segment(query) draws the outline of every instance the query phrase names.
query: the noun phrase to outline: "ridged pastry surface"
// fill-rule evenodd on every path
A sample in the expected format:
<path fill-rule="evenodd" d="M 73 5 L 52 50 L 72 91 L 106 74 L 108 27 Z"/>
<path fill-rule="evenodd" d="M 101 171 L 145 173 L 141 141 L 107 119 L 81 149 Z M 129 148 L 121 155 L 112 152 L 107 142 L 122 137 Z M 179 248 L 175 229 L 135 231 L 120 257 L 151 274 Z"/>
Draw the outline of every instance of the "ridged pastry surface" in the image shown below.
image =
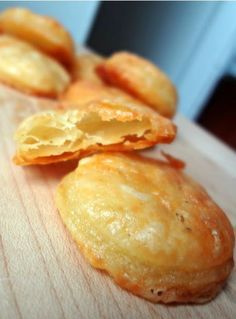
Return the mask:
<path fill-rule="evenodd" d="M 214 297 L 223 285 L 233 268 L 233 258 L 234 236 L 232 226 L 224 213 L 209 196 L 203 188 L 181 171 L 162 161 L 145 159 L 139 156 L 131 155 L 103 153 L 81 160 L 76 170 L 65 177 L 60 184 L 56 193 L 56 203 L 63 221 L 85 256 L 94 267 L 107 271 L 120 286 L 140 296 L 155 302 L 204 302 Z"/>
<path fill-rule="evenodd" d="M 98 84 L 102 84 L 104 83 L 102 79 L 100 78 L 96 72 L 96 68 L 99 64 L 105 60 L 104 58 L 94 53 L 84 53 L 76 56 L 73 72 L 73 75 L 74 79 L 89 81 L 91 83 Z"/>
<path fill-rule="evenodd" d="M 70 35 L 63 26 L 51 17 L 39 15 L 30 11 L 30 10 L 23 8 L 10 8 L 0 13 L 0 33 L 11 35 L 27 42 L 31 44 L 46 54 L 54 58 L 65 66 L 70 68 L 74 62 L 74 46 L 73 41 Z"/>
<path fill-rule="evenodd" d="M 173 117 L 176 111 L 177 100 L 178 100 L 176 89 L 168 77 L 156 66 L 147 60 L 134 54 L 126 52 L 117 52 L 96 67 L 97 72 L 104 81 L 120 88 L 156 110 L 165 117 Z"/>
<path fill-rule="evenodd" d="M 95 83 L 90 81 L 84 80 L 77 80 L 69 85 L 65 91 L 60 95 L 60 101 L 66 102 L 62 106 L 65 108 L 71 108 L 83 106 L 85 104 L 96 101 L 108 100 L 111 101 L 119 101 L 120 103 L 137 105 L 137 108 L 150 109 L 146 104 L 117 88 Z"/>
<path fill-rule="evenodd" d="M 50 97 L 55 97 L 64 90 L 69 85 L 70 77 L 66 70 L 55 60 L 42 53 L 29 44 L 13 37 L 4 35 L 0 35 L 0 82 L 1 82 L 19 90 L 29 94 Z"/>

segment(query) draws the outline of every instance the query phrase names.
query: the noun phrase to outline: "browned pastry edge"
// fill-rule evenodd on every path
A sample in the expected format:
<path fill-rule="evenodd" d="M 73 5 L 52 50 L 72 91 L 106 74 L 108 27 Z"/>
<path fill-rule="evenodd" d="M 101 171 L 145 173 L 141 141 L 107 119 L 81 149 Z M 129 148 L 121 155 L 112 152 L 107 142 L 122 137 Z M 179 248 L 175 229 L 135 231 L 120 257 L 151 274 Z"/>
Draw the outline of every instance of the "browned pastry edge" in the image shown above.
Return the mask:
<path fill-rule="evenodd" d="M 229 260 L 222 265 L 213 268 L 212 271 L 216 269 L 221 268 L 221 274 L 220 278 L 216 281 L 209 284 L 199 286 L 195 288 L 191 288 L 183 286 L 162 289 L 160 288 L 152 289 L 145 291 L 141 283 L 139 287 L 139 285 L 131 283 L 125 278 L 124 278 L 122 272 L 119 276 L 113 277 L 105 268 L 103 260 L 98 258 L 91 250 L 76 239 L 71 232 L 69 232 L 73 239 L 76 243 L 84 256 L 89 259 L 91 265 L 95 268 L 111 276 L 116 283 L 122 288 L 126 290 L 139 297 L 146 299 L 146 300 L 154 303 L 173 304 L 187 304 L 185 303 L 194 304 L 201 304 L 206 303 L 213 299 L 222 289 L 231 273 L 231 272 L 234 267 L 234 262 L 233 258 Z M 62 217 L 63 224 L 68 232 L 67 227 Z"/>
<path fill-rule="evenodd" d="M 53 99 L 53 100 L 57 99 L 57 98 L 59 94 L 55 92 L 48 92 L 46 93 L 36 89 L 32 90 L 29 89 L 28 91 L 25 87 L 26 86 L 21 86 L 17 84 L 15 87 L 11 82 L 5 81 L 1 79 L 0 82 L 2 84 L 12 89 L 16 90 L 16 91 L 24 94 L 31 97 L 46 98 Z"/>
<path fill-rule="evenodd" d="M 135 146 L 131 143 L 127 145 L 125 145 L 122 143 L 115 144 L 111 145 L 100 145 L 92 146 L 91 149 L 76 151 L 78 152 L 70 152 L 64 153 L 60 155 L 45 157 L 40 157 L 33 159 L 28 160 L 30 159 L 24 157 L 17 154 L 13 157 L 13 162 L 17 165 L 27 166 L 28 165 L 46 165 L 59 162 L 76 159 L 80 159 L 81 158 L 95 153 L 100 151 L 105 152 L 107 151 L 112 152 L 119 152 L 122 148 L 122 152 L 127 152 L 131 151 L 131 152 L 135 149 L 137 150 L 145 148 L 153 145 L 152 141 L 139 141 L 140 142 L 135 142 Z M 172 142 L 170 141 L 165 141 L 165 143 Z"/>
<path fill-rule="evenodd" d="M 96 67 L 96 71 L 103 81 L 108 84 L 119 88 L 139 100 L 146 104 L 150 107 L 157 111 L 162 115 L 168 118 L 172 118 L 176 112 L 176 107 L 178 100 L 178 95 L 176 90 L 174 86 L 167 77 L 169 88 L 169 93 L 173 98 L 175 107 L 169 105 L 163 98 L 159 97 L 158 105 L 149 98 L 149 96 L 145 96 L 139 92 L 139 91 L 131 81 L 118 70 L 109 66 L 106 60 L 105 62 L 101 63 Z M 118 52 L 114 54 L 119 54 Z M 150 61 L 147 62 L 150 63 Z"/>
<path fill-rule="evenodd" d="M 125 278 L 122 273 L 118 276 L 114 277 L 105 268 L 103 260 L 99 259 L 93 254 L 92 250 L 87 247 L 74 238 L 73 234 L 70 232 L 74 241 L 75 241 L 83 255 L 87 257 L 93 267 L 102 271 L 111 276 L 116 283 L 122 288 L 128 291 L 137 296 L 145 299 L 154 303 L 173 304 L 189 303 L 202 304 L 208 302 L 214 298 L 222 289 L 231 273 L 231 272 L 234 267 L 234 262 L 233 258 L 229 260 L 222 265 L 212 268 L 212 271 L 218 270 L 218 277 L 219 275 L 219 270 L 221 270 L 220 277 L 217 281 L 203 285 L 193 288 L 183 286 L 167 288 L 163 289 L 161 288 L 151 289 L 147 291 L 142 286 L 142 284 L 138 285 L 130 282 Z M 62 218 L 62 220 L 67 230 L 67 227 Z"/>

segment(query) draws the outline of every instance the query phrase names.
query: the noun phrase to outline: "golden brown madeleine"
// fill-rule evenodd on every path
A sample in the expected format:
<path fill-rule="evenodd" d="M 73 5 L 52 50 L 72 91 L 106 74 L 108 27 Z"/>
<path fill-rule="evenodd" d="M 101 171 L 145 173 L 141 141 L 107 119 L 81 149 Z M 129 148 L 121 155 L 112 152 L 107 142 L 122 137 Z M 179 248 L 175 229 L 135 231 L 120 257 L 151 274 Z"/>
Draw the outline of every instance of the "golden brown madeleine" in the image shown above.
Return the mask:
<path fill-rule="evenodd" d="M 107 86 L 100 84 L 95 83 L 85 80 L 78 80 L 75 82 L 71 83 L 68 87 L 62 94 L 60 97 L 60 100 L 65 102 L 67 102 L 61 106 L 66 107 L 71 107 L 71 105 L 76 106 L 82 106 L 86 103 L 104 99 L 109 99 L 113 98 L 114 94 L 111 88 Z M 121 94 L 122 96 L 122 91 L 118 90 Z"/>
<path fill-rule="evenodd" d="M 175 88 L 168 77 L 156 66 L 150 62 L 136 55 L 126 52 L 119 52 L 114 54 L 96 67 L 97 72 L 102 78 L 103 80 L 124 90 L 156 110 L 162 115 L 167 117 L 171 117 L 175 114 L 177 101 L 177 93 Z"/>
<path fill-rule="evenodd" d="M 97 84 L 102 84 L 104 83 L 100 77 L 97 74 L 95 69 L 99 64 L 105 60 L 104 58 L 94 53 L 83 53 L 76 56 L 73 72 L 73 78 L 76 79 L 89 81 L 89 82 Z"/>
<path fill-rule="evenodd" d="M 70 84 L 66 90 L 60 97 L 61 101 L 67 102 L 62 105 L 62 107 L 73 107 L 71 106 L 78 107 L 87 103 L 95 101 L 107 100 L 117 100 L 126 102 L 138 105 L 147 108 L 147 105 L 145 105 L 138 100 L 127 94 L 123 91 L 117 88 L 110 87 L 105 85 L 94 83 L 84 80 L 78 80 Z"/>
<path fill-rule="evenodd" d="M 66 70 L 57 62 L 39 51 L 27 43 L 13 37 L 4 35 L 0 35 L 0 82 L 8 85 L 29 94 L 48 97 L 55 97 L 64 90 L 69 84 L 70 78 Z"/>
<path fill-rule="evenodd" d="M 74 158 L 80 158 L 88 154 L 98 151 L 110 150 L 113 151 L 127 151 L 135 149 L 143 149 L 154 145 L 158 143 L 170 143 L 174 138 L 176 134 L 176 127 L 171 121 L 165 118 L 148 108 L 146 109 L 136 105 L 120 103 L 116 101 L 105 100 L 100 102 L 94 102 L 77 109 L 72 109 L 57 111 L 48 111 L 36 114 L 23 121 L 19 127 L 15 135 L 15 139 L 17 144 L 17 149 L 14 161 L 17 165 L 45 164 L 62 161 Z"/>
<path fill-rule="evenodd" d="M 145 159 L 141 157 L 128 155 L 103 153 L 81 160 L 77 169 L 65 177 L 60 184 L 56 193 L 56 204 L 64 223 L 85 256 L 94 267 L 107 271 L 119 285 L 135 294 L 154 302 L 192 302 L 196 303 L 205 302 L 214 297 L 223 286 L 233 267 L 233 258 L 234 236 L 232 226 L 224 213 L 212 200 L 203 188 L 179 170 L 161 161 Z"/>
<path fill-rule="evenodd" d="M 48 55 L 54 58 L 67 67 L 71 67 L 74 62 L 74 46 L 73 41 L 70 35 L 61 24 L 49 17 L 36 14 L 24 8 L 11 8 L 4 11 L 0 14 L 0 32 L 11 35 L 28 42 Z"/>

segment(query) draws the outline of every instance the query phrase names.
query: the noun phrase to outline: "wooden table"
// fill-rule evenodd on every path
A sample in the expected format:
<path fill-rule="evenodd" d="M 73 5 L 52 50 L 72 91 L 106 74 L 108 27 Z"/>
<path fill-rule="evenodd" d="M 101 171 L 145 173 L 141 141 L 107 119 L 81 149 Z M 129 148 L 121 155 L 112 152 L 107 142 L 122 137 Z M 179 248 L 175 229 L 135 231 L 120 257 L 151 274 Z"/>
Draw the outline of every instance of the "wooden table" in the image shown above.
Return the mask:
<path fill-rule="evenodd" d="M 44 319 L 63 318 L 69 319 L 78 318 L 129 318 L 176 318 L 231 319 L 236 318 L 236 277 L 235 270 L 222 293 L 213 301 L 204 305 L 188 305 L 172 306 L 156 305 L 134 296 L 116 286 L 108 276 L 92 268 L 84 259 L 64 227 L 55 208 L 53 196 L 56 186 L 61 178 L 69 171 L 74 168 L 75 164 L 69 163 L 52 165 L 45 167 L 32 167 L 24 168 L 15 166 L 11 161 L 15 148 L 12 136 L 17 125 L 23 118 L 38 110 L 53 107 L 52 102 L 27 97 L 3 86 L 0 89 L 0 172 L 1 176 L 0 181 L 0 319 L 28 318 L 40 318 Z M 178 137 L 173 144 L 162 148 L 187 162 L 187 172 L 204 185 L 216 201 L 227 213 L 233 224 L 236 224 L 236 154 L 200 128 L 178 115 L 175 120 L 179 128 Z M 147 154 L 155 157 L 157 149 L 150 149 Z"/>

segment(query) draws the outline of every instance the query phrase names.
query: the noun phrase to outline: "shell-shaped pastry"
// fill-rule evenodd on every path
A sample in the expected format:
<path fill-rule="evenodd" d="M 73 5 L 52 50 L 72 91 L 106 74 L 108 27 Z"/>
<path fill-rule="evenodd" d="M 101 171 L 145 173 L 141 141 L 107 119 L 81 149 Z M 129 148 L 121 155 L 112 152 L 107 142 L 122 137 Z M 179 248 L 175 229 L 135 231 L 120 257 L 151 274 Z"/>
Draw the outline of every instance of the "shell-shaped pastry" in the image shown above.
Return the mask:
<path fill-rule="evenodd" d="M 8 34 L 23 40 L 33 45 L 38 49 L 57 60 L 66 67 L 71 67 L 74 62 L 74 46 L 73 41 L 70 35 L 60 23 L 50 17 L 36 14 L 24 8 L 11 8 L 4 11 L 0 14 L 0 33 Z"/>
<path fill-rule="evenodd" d="M 60 96 L 61 101 L 67 102 L 62 105 L 63 108 L 80 107 L 86 103 L 95 102 L 93 101 L 111 100 L 109 101 L 116 100 L 123 101 L 123 104 L 127 102 L 147 108 L 147 105 L 145 105 L 138 100 L 131 96 L 127 94 L 123 91 L 117 88 L 112 87 L 83 80 L 77 80 L 69 85 L 65 92 Z"/>
<path fill-rule="evenodd" d="M 85 80 L 95 84 L 102 84 L 104 83 L 100 77 L 98 75 L 95 70 L 98 65 L 105 60 L 104 58 L 94 53 L 83 53 L 76 56 L 73 72 L 73 77 L 74 79 Z"/>
<path fill-rule="evenodd" d="M 88 154 L 98 151 L 108 150 L 127 151 L 135 149 L 141 149 L 149 147 L 158 143 L 170 143 L 174 138 L 176 134 L 176 127 L 171 121 L 161 116 L 150 109 L 134 104 L 117 101 L 104 100 L 99 102 L 94 102 L 79 108 L 75 109 L 47 111 L 36 114 L 24 120 L 20 125 L 15 135 L 15 139 L 17 144 L 17 151 L 14 159 L 15 163 L 20 165 L 39 164 L 45 164 L 54 162 L 63 161 L 73 158 L 80 158 Z"/>
<path fill-rule="evenodd" d="M 64 223 L 86 258 L 94 267 L 105 270 L 119 285 L 135 294 L 154 302 L 170 303 L 175 302 L 205 302 L 214 297 L 223 286 L 233 267 L 233 258 L 234 236 L 232 226 L 224 213 L 214 202 L 202 187 L 181 171 L 162 161 L 145 159 L 140 156 L 104 153 L 91 156 L 80 161 L 77 169 L 65 177 L 60 184 L 56 193 L 56 205 Z"/>
<path fill-rule="evenodd" d="M 174 86 L 166 75 L 156 66 L 147 60 L 136 55 L 126 52 L 119 52 L 114 54 L 96 67 L 97 72 L 102 78 L 105 81 L 124 90 L 156 110 L 164 116 L 171 117 L 175 114 L 177 101 L 177 93 Z"/>
<path fill-rule="evenodd" d="M 0 82 L 8 85 L 26 93 L 34 95 L 49 97 L 56 97 L 65 90 L 65 88 L 69 85 L 70 79 L 69 75 L 63 67 L 53 59 L 42 53 L 27 43 L 13 37 L 4 35 L 0 35 Z"/>

